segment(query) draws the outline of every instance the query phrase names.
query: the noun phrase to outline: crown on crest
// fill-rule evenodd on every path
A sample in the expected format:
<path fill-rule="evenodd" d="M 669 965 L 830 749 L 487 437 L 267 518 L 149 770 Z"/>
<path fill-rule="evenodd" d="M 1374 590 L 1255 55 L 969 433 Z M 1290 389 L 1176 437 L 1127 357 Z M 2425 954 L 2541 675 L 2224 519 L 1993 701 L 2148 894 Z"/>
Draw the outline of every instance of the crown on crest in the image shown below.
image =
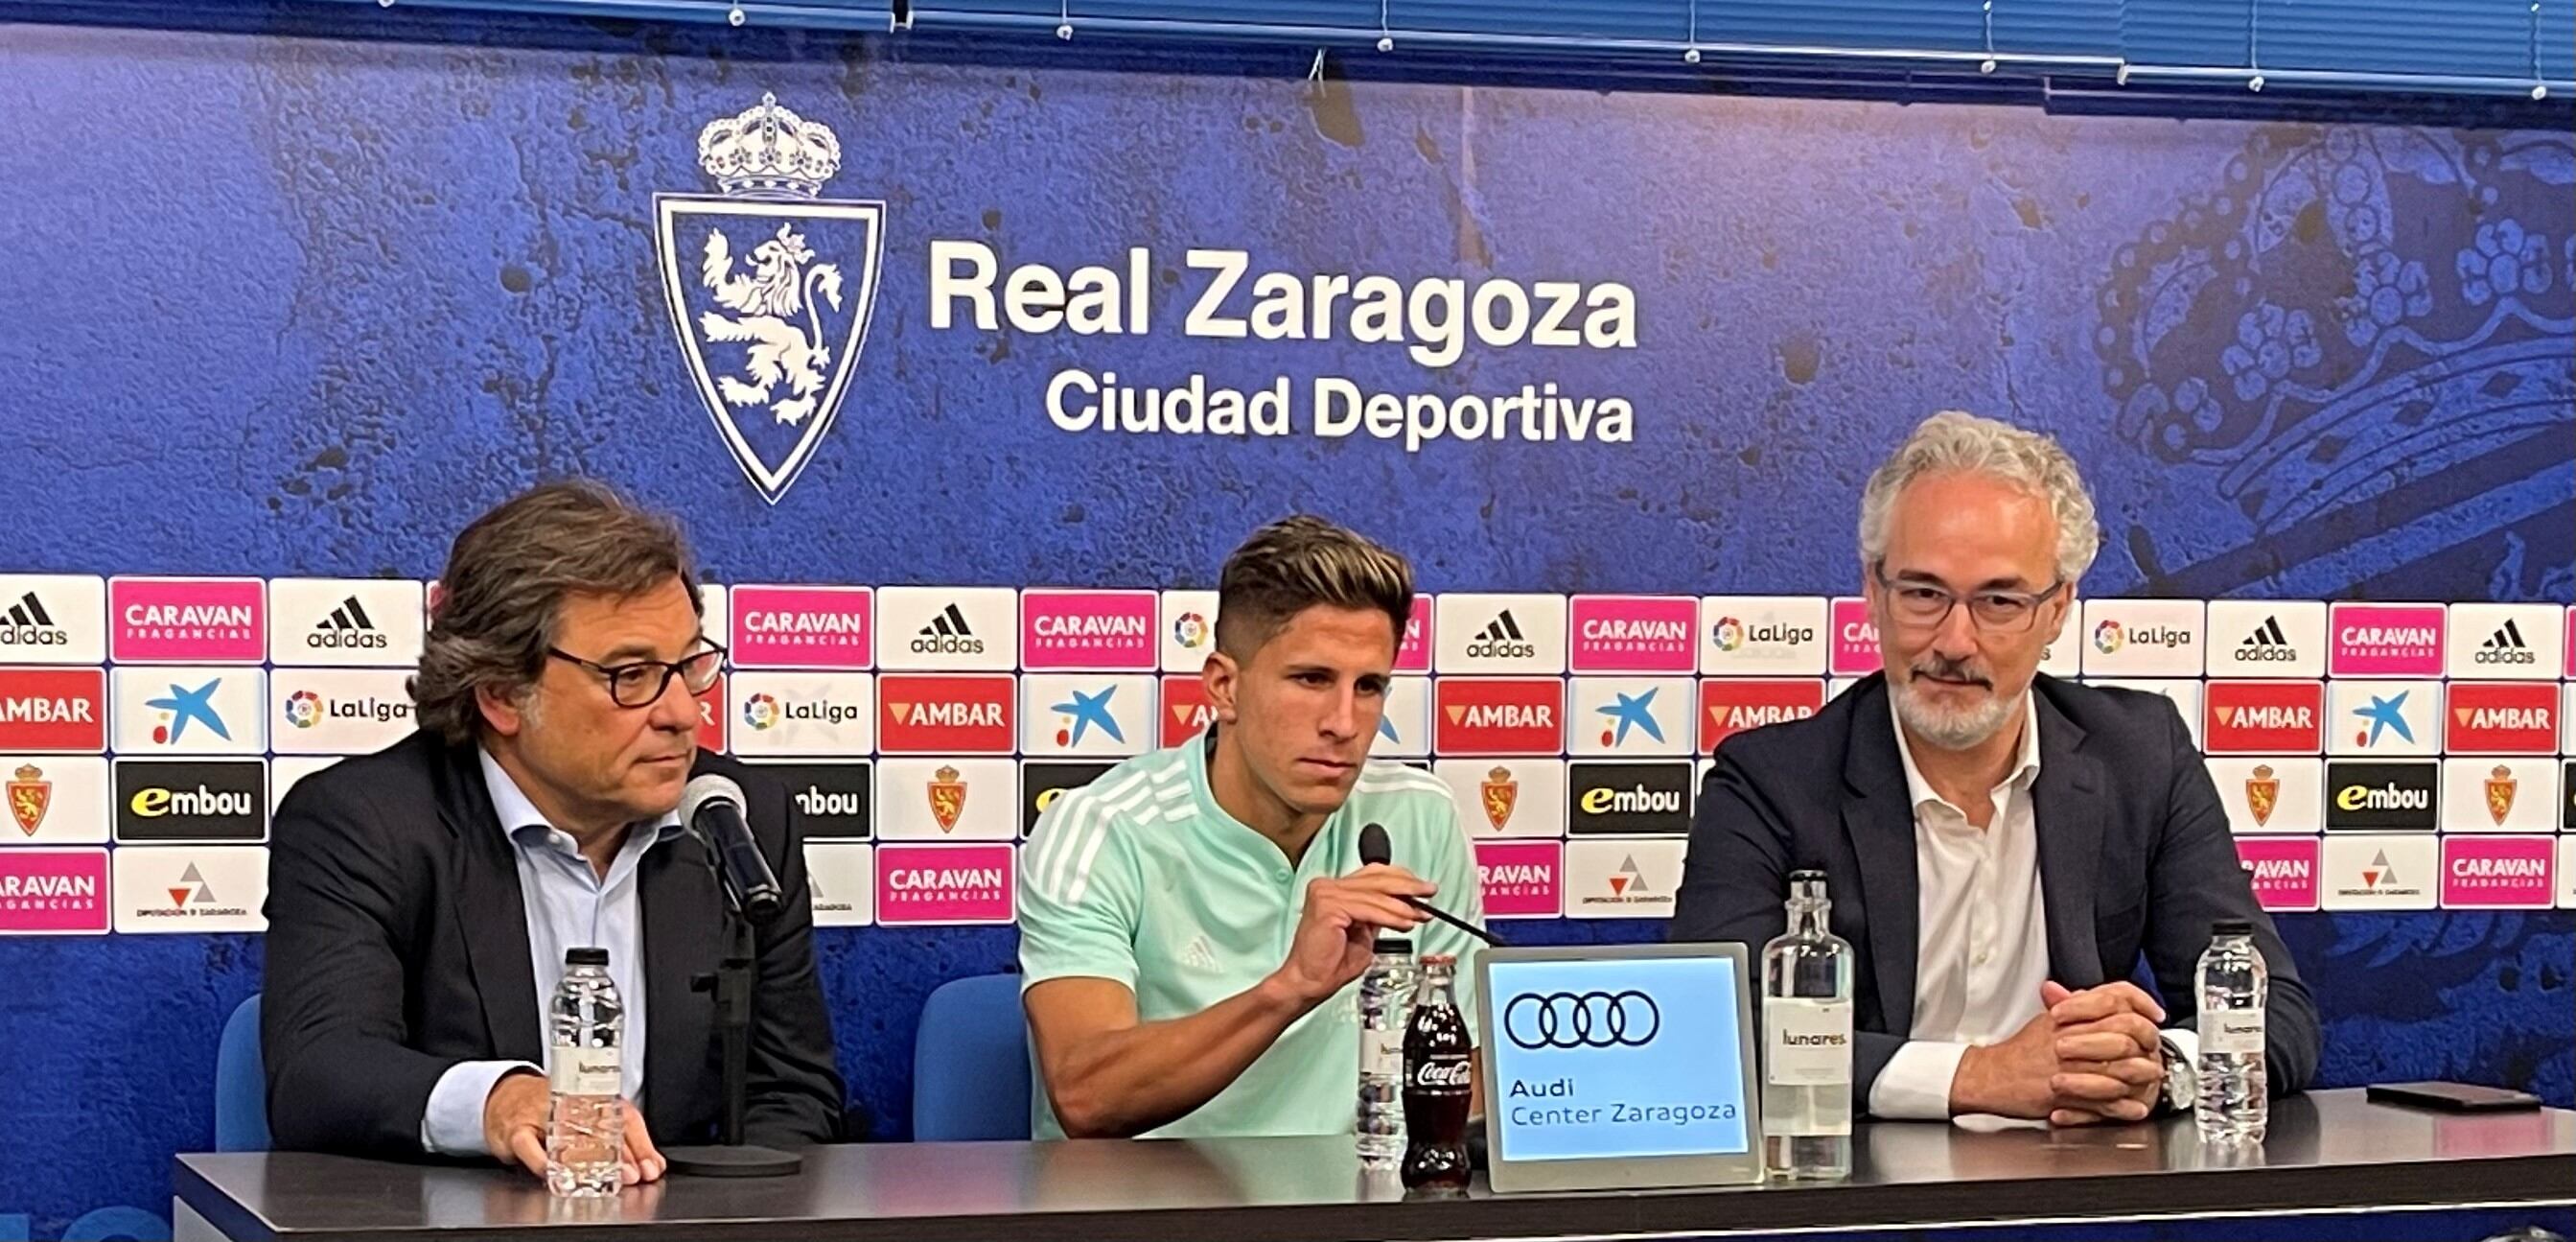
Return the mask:
<path fill-rule="evenodd" d="M 773 94 L 764 93 L 759 104 L 733 117 L 716 119 L 702 129 L 698 144 L 700 165 L 725 193 L 749 197 L 817 197 L 823 185 L 840 167 L 840 146 L 832 131 L 820 122 L 808 121 L 778 103 Z"/>

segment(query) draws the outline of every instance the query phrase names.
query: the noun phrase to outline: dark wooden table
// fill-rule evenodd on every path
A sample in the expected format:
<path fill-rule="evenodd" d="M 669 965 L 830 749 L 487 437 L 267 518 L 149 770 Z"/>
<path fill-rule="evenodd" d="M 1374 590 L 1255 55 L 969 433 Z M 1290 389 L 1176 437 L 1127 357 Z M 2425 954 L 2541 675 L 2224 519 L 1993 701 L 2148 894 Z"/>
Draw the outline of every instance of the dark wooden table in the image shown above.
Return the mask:
<path fill-rule="evenodd" d="M 2278 1103 L 2259 1159 L 2212 1159 L 2185 1119 L 2106 1129 L 1980 1133 L 1929 1123 L 1865 1123 L 1858 1133 L 1854 1176 L 1838 1185 L 1609 1193 L 1400 1201 L 1400 1189 L 1362 1182 L 1349 1138 L 857 1145 L 813 1150 L 801 1177 L 754 1181 L 675 1179 L 603 1201 L 554 1200 L 524 1174 L 286 1153 L 180 1156 L 175 1173 L 177 1239 L 381 1242 L 536 1234 L 557 1242 L 580 1239 L 904 1242 L 1110 1242 L 1117 1239 L 1312 1242 L 1346 1239 L 1485 1239 L 1843 1228 L 1870 1225 L 2251 1215 L 2501 1204 L 2576 1205 L 2576 1114 L 2562 1110 L 2456 1117 L 2368 1104 L 2358 1091 L 2330 1091 Z"/>

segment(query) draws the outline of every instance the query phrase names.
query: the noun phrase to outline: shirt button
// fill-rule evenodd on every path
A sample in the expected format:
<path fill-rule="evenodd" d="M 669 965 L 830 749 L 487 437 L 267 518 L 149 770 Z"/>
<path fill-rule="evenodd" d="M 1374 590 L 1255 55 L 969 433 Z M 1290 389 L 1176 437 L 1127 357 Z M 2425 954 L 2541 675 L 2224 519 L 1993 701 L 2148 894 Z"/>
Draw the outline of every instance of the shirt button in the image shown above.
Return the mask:
<path fill-rule="evenodd" d="M 1990 953 L 1984 951 L 1980 951 L 1974 956 L 1973 960 L 1976 965 L 1986 965 L 1990 958 Z"/>
<path fill-rule="evenodd" d="M 1291 872 L 1283 869 L 1275 872 L 1275 877 L 1277 881 L 1284 883 L 1290 881 L 1293 877 Z"/>

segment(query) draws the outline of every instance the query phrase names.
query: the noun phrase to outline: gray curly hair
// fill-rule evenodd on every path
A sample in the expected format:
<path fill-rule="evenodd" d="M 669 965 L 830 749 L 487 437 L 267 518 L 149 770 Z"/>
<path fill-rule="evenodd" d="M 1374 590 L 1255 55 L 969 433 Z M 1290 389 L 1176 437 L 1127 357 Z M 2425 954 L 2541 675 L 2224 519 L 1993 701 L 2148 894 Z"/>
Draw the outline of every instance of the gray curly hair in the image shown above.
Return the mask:
<path fill-rule="evenodd" d="M 1905 485 L 1925 475 L 1974 472 L 2015 484 L 2049 503 L 2057 524 L 2056 570 L 2063 580 L 2073 584 L 2087 571 L 2097 555 L 2101 540 L 2094 503 L 2071 456 L 2050 436 L 1960 411 L 1941 411 L 1924 420 L 1873 473 L 1865 486 L 1859 526 L 1859 548 L 1864 567 L 1879 566 L 1885 555 L 1892 504 Z"/>

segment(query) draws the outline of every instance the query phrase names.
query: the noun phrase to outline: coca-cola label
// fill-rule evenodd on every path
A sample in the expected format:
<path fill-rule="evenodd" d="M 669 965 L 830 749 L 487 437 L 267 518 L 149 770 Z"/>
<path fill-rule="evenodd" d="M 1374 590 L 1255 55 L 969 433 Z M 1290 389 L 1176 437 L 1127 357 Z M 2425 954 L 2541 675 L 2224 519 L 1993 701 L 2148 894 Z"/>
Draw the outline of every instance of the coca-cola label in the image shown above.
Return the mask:
<path fill-rule="evenodd" d="M 1407 1087 L 1444 1092 L 1464 1092 L 1470 1090 L 1471 1074 L 1471 1059 L 1463 1053 L 1435 1053 L 1414 1063 L 1409 1068 Z"/>

